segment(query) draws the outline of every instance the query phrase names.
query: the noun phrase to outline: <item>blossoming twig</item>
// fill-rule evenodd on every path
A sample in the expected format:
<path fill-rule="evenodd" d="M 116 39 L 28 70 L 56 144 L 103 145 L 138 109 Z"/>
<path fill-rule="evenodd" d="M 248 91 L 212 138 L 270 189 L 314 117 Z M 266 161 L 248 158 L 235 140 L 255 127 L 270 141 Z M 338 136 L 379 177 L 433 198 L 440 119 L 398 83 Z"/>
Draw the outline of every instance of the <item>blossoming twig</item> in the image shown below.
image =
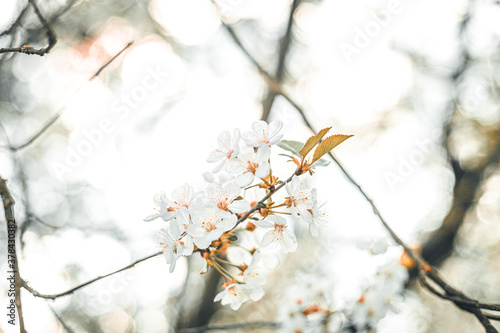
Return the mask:
<path fill-rule="evenodd" d="M 328 154 L 339 168 L 350 183 L 355 186 L 372 208 L 374 214 L 375 214 L 394 240 L 401 246 L 412 260 L 416 263 L 417 267 L 422 273 L 442 287 L 448 296 L 454 296 L 454 299 L 448 299 L 458 305 L 456 297 L 466 302 L 471 300 L 445 282 L 439 276 L 436 270 L 432 268 L 415 252 L 398 236 L 383 217 L 374 202 L 354 179 L 333 154 L 330 151 Z M 232 27 L 227 24 L 221 19 L 223 26 L 233 39 L 235 43 L 255 66 L 271 88 L 286 99 L 299 113 L 308 127 L 315 133 L 316 132 L 302 108 L 282 89 L 280 83 L 275 79 L 266 71 L 265 71 L 244 46 L 236 34 Z M 474 314 L 484 327 L 487 333 L 499 332 L 490 324 L 488 317 L 481 312 L 479 305 L 474 306 L 466 309 L 460 307 L 464 310 Z"/>

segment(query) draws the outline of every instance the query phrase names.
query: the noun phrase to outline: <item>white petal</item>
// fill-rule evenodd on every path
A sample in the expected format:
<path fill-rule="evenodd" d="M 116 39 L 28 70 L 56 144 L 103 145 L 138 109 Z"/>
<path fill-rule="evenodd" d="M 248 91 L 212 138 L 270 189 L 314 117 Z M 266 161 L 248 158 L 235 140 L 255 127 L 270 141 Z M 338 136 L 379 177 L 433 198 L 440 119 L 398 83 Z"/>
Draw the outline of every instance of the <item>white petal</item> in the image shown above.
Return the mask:
<path fill-rule="evenodd" d="M 283 134 L 280 134 L 276 136 L 270 140 L 269 141 L 269 145 L 274 145 L 280 142 L 283 136 Z"/>
<path fill-rule="evenodd" d="M 280 216 L 276 215 L 268 215 L 265 220 L 269 221 L 274 224 L 285 225 L 287 225 L 287 223 L 286 219 Z"/>
<path fill-rule="evenodd" d="M 220 292 L 215 296 L 214 301 L 215 302 L 219 301 L 223 298 L 226 293 L 226 290 L 224 290 Z"/>
<path fill-rule="evenodd" d="M 259 148 L 255 156 L 257 163 L 261 163 L 265 161 L 267 162 L 269 160 L 271 153 L 271 149 L 266 145 L 264 145 Z"/>
<path fill-rule="evenodd" d="M 240 194 L 241 190 L 241 188 L 235 184 L 233 183 L 229 183 L 224 186 L 224 189 L 227 195 L 228 200 L 234 200 Z"/>
<path fill-rule="evenodd" d="M 213 174 L 209 172 L 204 172 L 202 175 L 205 181 L 209 183 L 211 183 L 215 182 L 215 178 Z"/>
<path fill-rule="evenodd" d="M 244 200 L 234 200 L 229 206 L 229 208 L 232 212 L 237 213 L 242 213 L 246 212 L 250 210 L 250 205 L 248 201 Z"/>
<path fill-rule="evenodd" d="M 274 228 L 274 223 L 269 221 L 268 219 L 269 217 L 264 220 L 261 220 L 253 222 L 256 226 L 267 229 L 272 228 Z"/>
<path fill-rule="evenodd" d="M 310 234 L 315 238 L 317 237 L 319 233 L 317 228 L 316 223 L 311 223 L 309 227 Z"/>
<path fill-rule="evenodd" d="M 230 149 L 231 141 L 231 136 L 229 132 L 230 131 L 224 131 L 218 136 L 217 141 L 218 145 L 225 148 Z"/>
<path fill-rule="evenodd" d="M 226 161 L 228 160 L 224 159 L 219 163 L 218 163 L 214 169 L 212 171 L 213 173 L 217 173 L 222 170 L 222 169 L 226 163 Z"/>
<path fill-rule="evenodd" d="M 252 129 L 255 134 L 259 137 L 259 139 L 269 138 L 269 126 L 265 121 L 259 120 L 261 121 L 257 121 L 252 124 Z"/>
<path fill-rule="evenodd" d="M 240 174 L 246 171 L 246 168 L 245 163 L 238 159 L 232 159 L 228 161 L 227 161 L 225 169 L 228 173 L 236 174 Z"/>
<path fill-rule="evenodd" d="M 273 137 L 282 129 L 283 125 L 283 123 L 282 122 L 278 120 L 273 120 L 269 125 L 269 137 Z"/>
<path fill-rule="evenodd" d="M 274 236 L 272 230 L 271 230 L 264 235 L 262 240 L 261 241 L 261 245 L 264 247 L 266 247 L 272 244 L 274 240 Z"/>
<path fill-rule="evenodd" d="M 149 215 L 143 219 L 143 221 L 148 222 L 152 221 L 160 217 L 160 213 L 156 213 Z"/>
<path fill-rule="evenodd" d="M 170 265 L 170 267 L 169 272 L 172 273 L 174 271 L 176 263 L 176 260 L 174 260 Z"/>
<path fill-rule="evenodd" d="M 244 132 L 241 137 L 246 144 L 250 147 L 256 147 L 260 146 L 259 138 L 253 133 L 249 132 Z"/>
<path fill-rule="evenodd" d="M 248 186 L 249 185 L 253 182 L 254 176 L 252 173 L 248 172 L 247 172 L 243 174 L 239 176 L 238 176 L 234 179 L 234 183 L 239 186 L 242 187 Z"/>
<path fill-rule="evenodd" d="M 259 178 L 264 178 L 268 175 L 270 170 L 270 166 L 269 162 L 266 161 L 261 163 L 255 172 L 255 176 Z"/>
<path fill-rule="evenodd" d="M 250 290 L 249 291 L 249 298 L 253 301 L 255 302 L 259 300 L 264 296 L 265 292 L 263 288 L 259 287 L 254 287 Z"/>
<path fill-rule="evenodd" d="M 284 250 L 285 253 L 291 252 L 295 252 L 297 248 L 297 244 L 296 240 L 295 235 L 288 230 L 285 230 L 284 235 L 283 233 L 282 243 Z"/>
<path fill-rule="evenodd" d="M 212 151 L 211 151 L 207 159 L 207 162 L 210 163 L 216 162 L 226 157 L 224 153 L 219 149 L 216 150 Z"/>
<path fill-rule="evenodd" d="M 227 231 L 233 228 L 236 224 L 237 220 L 235 215 L 233 215 L 229 218 L 223 218 L 221 222 L 220 221 L 216 229 L 220 229 L 223 231 Z"/>

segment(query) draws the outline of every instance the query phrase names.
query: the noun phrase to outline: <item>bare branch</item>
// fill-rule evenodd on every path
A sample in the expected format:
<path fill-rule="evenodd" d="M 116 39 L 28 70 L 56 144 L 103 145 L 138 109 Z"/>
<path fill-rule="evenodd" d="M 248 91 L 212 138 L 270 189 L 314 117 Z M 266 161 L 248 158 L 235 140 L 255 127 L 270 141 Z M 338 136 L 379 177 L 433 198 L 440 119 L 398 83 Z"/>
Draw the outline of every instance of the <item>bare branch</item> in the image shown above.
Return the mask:
<path fill-rule="evenodd" d="M 14 214 L 13 206 L 15 202 L 8 189 L 6 184 L 6 180 L 0 177 L 0 193 L 3 203 L 7 227 L 7 233 L 8 237 L 7 246 L 8 261 L 10 270 L 14 276 L 15 286 L 15 304 L 17 309 L 19 324 L 20 322 L 20 332 L 22 333 L 26 332 L 24 322 L 20 291 L 22 286 L 22 280 L 20 276 L 20 271 L 16 248 L 16 234 L 18 229 Z"/>
<path fill-rule="evenodd" d="M 270 322 L 248 322 L 246 323 L 242 323 L 223 325 L 209 325 L 197 327 L 183 329 L 178 331 L 181 333 L 194 333 L 210 331 L 217 330 L 224 331 L 240 329 L 254 329 L 258 328 L 263 329 L 275 329 L 280 327 L 281 325 L 280 323 Z"/>
<path fill-rule="evenodd" d="M 15 48 L 0 48 L 0 54 L 3 53 L 16 52 L 31 55 L 36 55 L 43 56 L 49 53 L 56 44 L 57 40 L 56 34 L 50 25 L 41 13 L 37 5 L 36 4 L 35 0 L 28 0 L 33 8 L 36 15 L 42 24 L 46 32 L 48 40 L 48 46 L 44 48 L 36 49 L 27 45 L 21 47 Z M 10 28 L 1 34 L 10 32 L 13 27 L 17 26 L 24 15 L 26 11 L 27 7 L 19 14 L 18 18 Z"/>
<path fill-rule="evenodd" d="M 159 252 L 154 254 L 153 254 L 138 260 L 122 268 L 102 276 L 98 276 L 98 277 L 81 284 L 73 288 L 61 293 L 55 294 L 42 294 L 33 288 L 28 285 L 27 281 L 22 280 L 22 287 L 29 291 L 30 293 L 36 297 L 47 299 L 55 300 L 57 298 L 65 296 L 72 294 L 77 290 L 87 286 L 97 281 L 118 273 L 132 268 L 138 264 L 149 259 L 156 257 L 162 254 L 164 252 Z"/>
<path fill-rule="evenodd" d="M 20 150 L 25 148 L 30 145 L 34 142 L 47 130 L 58 120 L 65 111 L 68 104 L 86 84 L 101 74 L 103 70 L 128 48 L 134 43 L 131 41 L 122 49 L 115 55 L 103 65 L 90 77 L 88 81 L 78 88 L 74 93 L 67 101 L 64 105 L 46 124 L 29 139 L 25 142 L 17 146 L 8 145 L 6 146 L 0 146 L 0 148 L 8 149 L 11 151 L 16 152 Z"/>
<path fill-rule="evenodd" d="M 294 20 L 293 17 L 295 12 L 302 0 L 294 0 L 291 6 L 290 12 L 287 24 L 287 28 L 285 33 L 281 40 L 279 53 L 278 60 L 278 64 L 275 76 L 275 80 L 281 84 L 286 71 L 286 58 L 290 45 L 291 47 L 292 41 Z M 266 97 L 263 102 L 263 111 L 261 116 L 261 120 L 267 120 L 270 114 L 272 106 L 275 100 L 277 93 L 270 89 L 269 89 Z"/>

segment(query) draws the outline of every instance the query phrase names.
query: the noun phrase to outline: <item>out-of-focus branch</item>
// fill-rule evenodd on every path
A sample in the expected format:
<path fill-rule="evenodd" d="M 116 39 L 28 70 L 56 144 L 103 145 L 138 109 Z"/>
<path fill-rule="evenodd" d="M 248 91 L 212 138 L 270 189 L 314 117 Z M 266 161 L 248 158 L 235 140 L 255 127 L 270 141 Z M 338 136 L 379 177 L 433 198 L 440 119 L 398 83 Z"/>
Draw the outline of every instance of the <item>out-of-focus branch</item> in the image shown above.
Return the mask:
<path fill-rule="evenodd" d="M 415 263 L 418 270 L 427 277 L 439 285 L 448 296 L 454 296 L 456 299 L 451 301 L 456 304 L 457 300 L 465 302 L 477 302 L 469 298 L 449 285 L 441 278 L 436 270 L 429 265 L 400 238 L 394 231 L 383 217 L 373 201 L 336 158 L 330 153 L 331 157 L 351 184 L 355 186 L 372 208 L 374 213 L 395 241 L 404 248 L 406 253 Z M 287 99 L 295 107 L 311 130 L 316 133 L 314 129 L 310 124 L 304 111 L 292 98 L 283 92 L 278 82 L 265 71 L 262 68 L 243 45 L 232 28 L 223 22 L 226 29 L 230 34 L 235 42 L 256 66 L 269 84 L 272 89 Z M 493 333 L 498 332 L 491 324 L 488 317 L 482 312 L 478 305 L 467 307 L 468 308 L 460 307 L 464 310 L 474 314 L 483 326 L 487 333 Z"/>
<path fill-rule="evenodd" d="M 6 222 L 8 239 L 7 244 L 8 267 L 14 276 L 15 294 L 15 303 L 17 310 L 18 318 L 20 325 L 20 332 L 25 333 L 26 331 L 24 324 L 23 312 L 22 308 L 21 295 L 22 279 L 20 275 L 19 261 L 18 260 L 16 250 L 16 242 L 17 226 L 14 214 L 13 206 L 15 202 L 10 193 L 7 187 L 6 180 L 0 177 L 0 195 L 3 203 Z"/>
<path fill-rule="evenodd" d="M 433 265 L 439 265 L 452 253 L 455 240 L 465 220 L 467 213 L 473 208 L 480 189 L 485 180 L 485 171 L 500 162 L 500 128 L 495 129 L 490 135 L 493 139 L 487 154 L 474 168 L 464 169 L 451 151 L 451 143 L 452 121 L 459 107 L 459 96 L 457 88 L 471 64 L 471 57 L 466 46 L 467 32 L 473 10 L 474 1 L 470 1 L 468 10 L 459 25 L 459 36 L 461 44 L 460 62 L 448 79 L 453 87 L 453 98 L 447 106 L 448 113 L 445 118 L 449 120 L 444 126 L 443 146 L 447 154 L 450 165 L 455 177 L 452 205 L 441 226 L 427 236 L 422 248 L 422 257 Z"/>
<path fill-rule="evenodd" d="M 159 256 L 164 252 L 159 252 L 154 254 L 153 254 L 138 260 L 124 267 L 112 272 L 105 275 L 99 276 L 93 279 L 79 285 L 66 291 L 56 294 L 42 294 L 33 288 L 28 285 L 27 281 L 22 280 L 22 287 L 24 288 L 36 297 L 53 300 L 60 297 L 66 296 L 72 294 L 77 290 L 87 286 L 97 281 L 129 269 L 134 267 L 138 264 L 147 260 Z"/>
<path fill-rule="evenodd" d="M 106 67 L 111 63 L 120 55 L 134 43 L 131 41 L 122 49 L 103 65 L 90 77 L 88 81 L 78 88 L 70 98 L 66 102 L 62 108 L 39 130 L 23 143 L 17 146 L 13 146 L 9 144 L 6 146 L 0 146 L 0 148 L 8 149 L 11 151 L 16 152 L 27 147 L 37 140 L 40 136 L 54 124 L 61 116 L 65 111 L 66 107 L 69 103 L 86 84 L 95 78 L 99 76 Z"/>
<path fill-rule="evenodd" d="M 43 56 L 51 51 L 57 42 L 57 38 L 55 33 L 51 26 L 44 17 L 36 4 L 35 0 L 29 0 L 29 2 L 33 8 L 36 15 L 42 24 L 46 32 L 48 40 L 48 46 L 44 48 L 36 49 L 27 45 L 21 47 L 13 48 L 0 48 L 0 53 L 5 53 L 14 52 L 26 54 L 31 55 L 36 55 Z M 26 11 L 27 6 L 20 14 L 12 26 L 6 31 L 10 31 L 13 27 L 17 26 L 24 15 Z"/>
<path fill-rule="evenodd" d="M 286 71 L 286 59 L 288 51 L 292 42 L 294 20 L 293 18 L 296 10 L 301 2 L 301 0 L 294 0 L 291 6 L 286 31 L 280 42 L 280 46 L 278 59 L 278 63 L 276 73 L 274 78 L 277 82 L 281 84 Z M 261 120 L 267 120 L 270 114 L 272 106 L 274 102 L 277 95 L 275 91 L 271 89 L 268 89 L 267 96 L 262 102 L 263 106 L 263 110 Z"/>
<path fill-rule="evenodd" d="M 196 333 L 210 331 L 226 331 L 240 329 L 254 329 L 258 328 L 267 329 L 275 329 L 280 327 L 281 325 L 280 323 L 270 322 L 248 322 L 246 323 L 241 323 L 222 325 L 209 325 L 190 328 L 179 330 L 179 333 Z"/>
<path fill-rule="evenodd" d="M 456 179 L 454 188 L 452 205 L 441 226 L 427 237 L 427 241 L 422 245 L 422 256 L 430 263 L 434 265 L 438 265 L 451 254 L 457 234 L 463 224 L 467 213 L 475 204 L 479 190 L 484 181 L 485 174 L 490 167 L 500 164 L 500 127 L 491 136 L 492 147 L 490 148 L 486 157 L 474 168 L 468 170 L 460 169 L 458 165 L 454 166 Z M 454 165 L 459 161 L 453 160 Z"/>

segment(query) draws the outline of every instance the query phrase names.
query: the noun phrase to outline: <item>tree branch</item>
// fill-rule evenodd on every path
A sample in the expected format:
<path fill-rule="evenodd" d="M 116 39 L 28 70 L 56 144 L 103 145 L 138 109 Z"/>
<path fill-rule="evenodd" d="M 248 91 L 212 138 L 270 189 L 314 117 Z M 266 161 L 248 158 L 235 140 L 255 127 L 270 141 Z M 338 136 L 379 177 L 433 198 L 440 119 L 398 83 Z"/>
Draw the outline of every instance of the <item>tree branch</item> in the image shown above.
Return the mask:
<path fill-rule="evenodd" d="M 0 148 L 8 149 L 11 151 L 16 152 L 25 148 L 32 144 L 34 142 L 47 130 L 57 121 L 66 110 L 66 107 L 69 103 L 86 84 L 95 78 L 99 76 L 106 67 L 110 64 L 120 55 L 134 43 L 131 41 L 122 49 L 115 55 L 103 65 L 90 77 L 88 81 L 78 88 L 73 94 L 66 102 L 62 108 L 38 131 L 34 134 L 28 140 L 21 144 L 17 146 L 13 146 L 9 144 L 6 146 L 0 146 Z"/>
<path fill-rule="evenodd" d="M 23 312 L 22 308 L 21 297 L 22 278 L 20 276 L 20 271 L 16 248 L 16 239 L 17 229 L 18 229 L 14 214 L 13 206 L 15 202 L 8 189 L 6 184 L 6 180 L 0 177 L 0 193 L 3 203 L 6 222 L 8 239 L 7 244 L 8 267 L 10 268 L 10 272 L 13 272 L 15 288 L 15 303 L 19 319 L 21 333 L 25 333 L 26 331 L 24 324 Z"/>
<path fill-rule="evenodd" d="M 33 296 L 41 298 L 54 300 L 57 298 L 65 296 L 72 294 L 77 290 L 87 286 L 97 281 L 129 269 L 132 268 L 138 264 L 149 259 L 156 257 L 162 254 L 164 252 L 160 252 L 153 254 L 138 260 L 124 267 L 110 273 L 97 277 L 79 285 L 68 290 L 57 294 L 42 294 L 33 288 L 28 285 L 27 281 L 22 280 L 22 287 L 29 291 Z"/>
<path fill-rule="evenodd" d="M 36 15 L 42 24 L 46 32 L 48 40 L 48 46 L 44 48 L 36 49 L 32 47 L 25 45 L 21 47 L 15 48 L 0 48 L 0 54 L 3 53 L 16 52 L 31 55 L 36 55 L 43 56 L 49 53 L 56 44 L 57 40 L 56 34 L 50 25 L 41 13 L 37 5 L 36 4 L 35 0 L 28 0 L 33 8 Z M 27 6 L 20 14 L 17 19 L 11 27 L 6 31 L 11 32 L 12 28 L 19 24 L 26 11 Z M 2 35 L 5 33 L 3 31 Z"/>
<path fill-rule="evenodd" d="M 288 20 L 286 32 L 285 33 L 281 40 L 276 73 L 274 78 L 280 85 L 283 78 L 286 71 L 286 57 L 290 46 L 292 41 L 292 34 L 294 22 L 293 17 L 295 12 L 297 8 L 301 2 L 301 0 L 294 0 L 291 6 L 290 12 Z M 270 114 L 272 106 L 275 100 L 277 93 L 271 89 L 268 89 L 267 95 L 263 102 L 263 110 L 261 120 L 267 120 Z"/>

